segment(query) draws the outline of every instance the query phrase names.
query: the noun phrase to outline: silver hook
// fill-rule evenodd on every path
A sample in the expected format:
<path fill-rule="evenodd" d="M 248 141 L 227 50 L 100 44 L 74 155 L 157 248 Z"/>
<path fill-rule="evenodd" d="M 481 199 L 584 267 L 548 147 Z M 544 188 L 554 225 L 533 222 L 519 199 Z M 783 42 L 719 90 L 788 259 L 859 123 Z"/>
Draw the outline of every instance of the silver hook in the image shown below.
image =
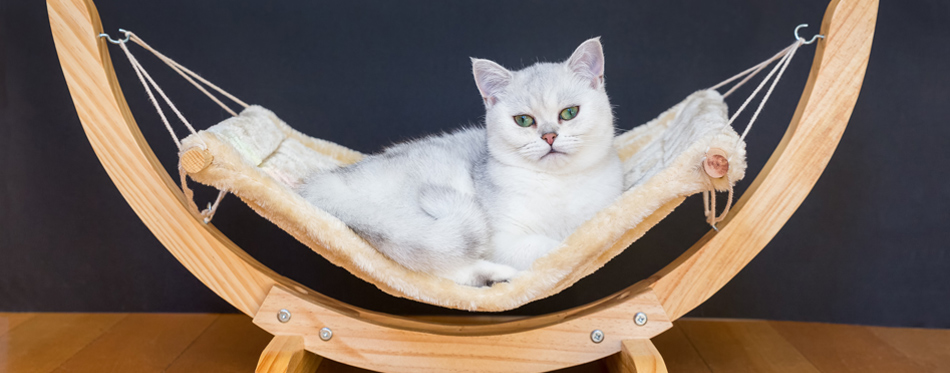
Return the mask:
<path fill-rule="evenodd" d="M 125 38 L 120 40 L 116 40 L 111 38 L 107 33 L 101 33 L 97 36 L 101 38 L 103 37 L 107 39 L 110 43 L 116 44 L 120 44 L 125 43 L 129 41 L 131 32 L 120 28 L 119 31 L 125 35 Z"/>
<path fill-rule="evenodd" d="M 824 35 L 818 34 L 814 35 L 810 40 L 807 41 L 806 42 L 804 38 L 800 37 L 798 33 L 800 29 L 804 27 L 808 27 L 808 24 L 800 24 L 795 28 L 794 33 L 795 38 L 800 41 L 804 44 L 811 44 L 816 41 L 816 39 L 820 38 L 824 39 L 825 37 Z"/>

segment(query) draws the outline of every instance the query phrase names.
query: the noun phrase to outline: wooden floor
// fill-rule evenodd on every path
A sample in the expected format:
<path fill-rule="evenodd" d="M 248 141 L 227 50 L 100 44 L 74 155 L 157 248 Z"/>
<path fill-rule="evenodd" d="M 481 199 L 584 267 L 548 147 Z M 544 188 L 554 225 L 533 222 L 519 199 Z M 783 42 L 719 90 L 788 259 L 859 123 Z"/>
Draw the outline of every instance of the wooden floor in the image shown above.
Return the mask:
<path fill-rule="evenodd" d="M 250 318 L 242 315 L 192 314 L 136 314 L 0 313 L 0 372 L 208 372 L 253 372 L 259 355 L 272 336 L 252 324 Z M 871 327 L 813 323 L 734 320 L 685 319 L 676 322 L 673 328 L 653 340 L 672 372 L 950 372 L 950 330 Z M 325 360 L 317 372 L 366 372 L 362 370 Z M 596 362 L 560 371 L 574 373 L 607 371 L 603 363 Z"/>

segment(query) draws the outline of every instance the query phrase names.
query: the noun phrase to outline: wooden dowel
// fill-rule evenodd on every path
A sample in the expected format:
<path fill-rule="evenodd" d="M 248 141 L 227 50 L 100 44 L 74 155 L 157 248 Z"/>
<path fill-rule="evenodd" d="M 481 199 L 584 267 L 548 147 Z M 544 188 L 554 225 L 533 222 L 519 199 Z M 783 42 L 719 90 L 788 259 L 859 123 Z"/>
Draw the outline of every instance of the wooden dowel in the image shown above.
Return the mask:
<path fill-rule="evenodd" d="M 181 167 L 189 174 L 197 173 L 205 169 L 210 165 L 214 158 L 207 149 L 192 148 L 183 152 L 180 158 Z"/>
<path fill-rule="evenodd" d="M 711 148 L 706 154 L 705 160 L 703 162 L 704 171 L 712 178 L 720 178 L 727 174 L 729 169 L 729 164 L 726 152 L 719 148 Z"/>

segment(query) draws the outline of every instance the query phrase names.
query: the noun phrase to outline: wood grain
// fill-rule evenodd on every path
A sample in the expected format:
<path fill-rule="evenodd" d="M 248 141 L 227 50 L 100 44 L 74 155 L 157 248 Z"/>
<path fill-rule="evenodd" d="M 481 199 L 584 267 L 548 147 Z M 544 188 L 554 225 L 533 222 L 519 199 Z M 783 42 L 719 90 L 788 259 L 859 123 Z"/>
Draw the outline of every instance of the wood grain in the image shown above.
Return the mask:
<path fill-rule="evenodd" d="M 392 328 L 381 326 L 326 309 L 319 304 L 307 302 L 276 286 L 266 299 L 253 323 L 275 335 L 299 335 L 304 338 L 307 350 L 336 361 L 366 369 L 391 372 L 541 372 L 573 366 L 600 359 L 620 351 L 622 340 L 649 338 L 671 327 L 655 297 L 648 291 L 630 296 L 625 303 L 593 314 L 537 329 L 525 330 L 514 329 L 504 334 L 470 335 L 443 335 Z M 632 317 L 638 312 L 646 312 L 649 320 L 645 326 L 636 326 Z M 592 342 L 590 333 L 596 329 L 602 330 L 606 337 L 600 344 Z M 324 326 L 334 331 L 330 341 L 322 341 L 317 334 Z M 276 316 L 281 309 L 289 310 L 292 316 L 289 322 L 281 323 Z"/>
<path fill-rule="evenodd" d="M 197 173 L 210 165 L 214 159 L 213 155 L 206 149 L 193 148 L 184 151 L 180 157 L 180 165 L 187 173 Z"/>
<path fill-rule="evenodd" d="M 8 333 L 8 332 L 24 322 L 32 318 L 37 314 L 33 313 L 0 313 L 0 337 Z"/>
<path fill-rule="evenodd" d="M 611 373 L 667 373 L 668 371 L 663 359 L 656 347 L 649 340 L 641 339 L 635 340 L 626 340 L 622 342 L 622 347 L 621 352 L 608 358 L 608 368 Z"/>
<path fill-rule="evenodd" d="M 675 261 L 653 276 L 656 282 L 653 287 L 671 318 L 675 320 L 705 301 L 738 273 L 775 235 L 796 210 L 815 184 L 834 152 L 847 124 L 861 88 L 871 48 L 878 6 L 877 0 L 833 0 L 828 7 L 820 30 L 827 38 L 819 40 L 809 78 L 787 132 L 765 166 L 719 227 L 719 232 L 711 231 Z"/>
<path fill-rule="evenodd" d="M 663 358 L 669 372 L 711 373 L 711 371 L 698 352 L 683 332 L 680 324 L 688 320 L 680 320 L 674 322 L 674 327 L 655 337 L 651 340 Z"/>
<path fill-rule="evenodd" d="M 304 339 L 300 336 L 289 336 L 279 335 L 274 337 L 264 350 L 259 359 L 255 372 L 258 373 L 312 373 L 316 371 L 321 362 L 322 358 L 309 352 L 304 349 Z"/>
<path fill-rule="evenodd" d="M 909 358 L 879 338 L 867 328 L 831 324 L 792 322 L 769 322 L 774 328 L 820 371 L 841 373 L 874 371 L 899 373 L 904 372 L 927 372 L 925 367 Z"/>
<path fill-rule="evenodd" d="M 874 327 L 867 327 L 869 331 L 881 340 L 897 350 L 905 356 L 935 372 L 950 370 L 950 330 L 941 330 L 914 328 Z"/>
<path fill-rule="evenodd" d="M 933 372 L 946 372 L 950 330 L 941 329 L 888 328 L 814 323 L 695 319 L 687 319 L 676 321 L 674 327 L 654 338 L 653 342 L 671 372 L 711 372 L 699 355 L 708 358 L 716 367 L 716 371 L 741 372 L 750 370 L 749 359 L 729 348 L 721 348 L 720 344 L 745 348 L 756 341 L 774 339 L 776 331 L 784 339 L 787 332 L 796 334 L 786 343 L 769 343 L 756 349 L 770 350 L 760 356 L 764 359 L 798 353 L 823 372 L 849 372 L 884 373 L 908 371 Z M 187 324 L 200 329 L 192 315 L 155 314 L 151 315 L 121 314 L 113 315 L 40 313 L 33 315 L 13 329 L 16 338 L 0 344 L 0 372 L 49 372 L 55 368 L 72 373 L 96 373 L 113 371 L 116 364 L 126 361 L 141 361 L 151 354 L 171 355 L 161 350 L 166 346 L 177 346 L 177 343 L 142 343 L 148 341 L 174 337 L 146 336 L 146 332 L 154 332 L 155 326 L 165 325 L 170 331 L 186 329 Z M 171 364 L 170 371 L 211 373 L 232 372 L 248 372 L 254 369 L 259 352 L 273 337 L 254 326 L 250 318 L 240 315 L 202 315 L 215 319 Z M 694 347 L 683 333 L 683 325 L 692 323 L 725 325 L 723 333 L 707 333 L 708 339 Z M 317 373 L 367 373 L 371 372 L 324 358 Z M 557 371 L 561 373 L 601 373 L 607 371 L 606 363 L 602 360 Z M 746 333 L 736 333 L 733 325 L 768 323 L 773 329 L 745 328 Z M 759 372 L 771 372 L 767 367 L 778 365 L 784 359 L 780 358 L 774 362 L 754 366 L 763 368 Z M 140 317 L 148 324 L 138 331 L 132 322 Z M 97 319 L 104 316 L 118 320 L 112 326 Z M 2 352 L 11 350 L 18 351 L 15 361 Z M 109 340 L 114 349 L 104 348 L 105 340 Z M 810 346 L 799 351 L 798 342 Z M 76 364 L 77 359 L 83 359 L 87 364 Z M 71 345 L 84 347 L 63 348 Z M 96 359 L 93 354 L 103 354 Z"/>
<path fill-rule="evenodd" d="M 34 317 L 22 323 L 4 336 L 3 344 L 6 348 L 5 356 L 0 348 L 0 371 L 5 372 L 30 373 L 51 372 L 126 316 L 122 314 L 46 314 L 41 317 Z"/>
<path fill-rule="evenodd" d="M 13 330 L 21 324 L 35 317 L 37 315 L 33 313 L 0 313 L 0 372 L 4 371 L 10 356 L 10 347 L 11 343 L 8 333 Z"/>
<path fill-rule="evenodd" d="M 703 359 L 713 372 L 758 373 L 779 372 L 798 373 L 815 373 L 820 372 L 766 321 L 746 321 L 736 320 L 727 322 L 702 320 L 684 320 L 677 324 L 701 355 Z"/>
<path fill-rule="evenodd" d="M 247 316 L 241 315 L 221 315 L 169 366 L 166 372 L 171 373 L 216 372 L 246 373 L 254 369 L 260 355 L 271 339 L 271 335 L 252 324 Z"/>
<path fill-rule="evenodd" d="M 78 352 L 55 371 L 64 373 L 75 372 L 113 372 L 117 373 L 132 372 L 162 372 L 219 316 L 208 314 L 130 314 L 97 339 Z M 116 360 L 115 356 L 124 356 Z"/>
<path fill-rule="evenodd" d="M 704 170 L 707 175 L 713 178 L 720 178 L 726 175 L 729 169 L 729 164 L 726 152 L 719 148 L 711 148 L 706 152 L 704 160 L 702 164 Z"/>

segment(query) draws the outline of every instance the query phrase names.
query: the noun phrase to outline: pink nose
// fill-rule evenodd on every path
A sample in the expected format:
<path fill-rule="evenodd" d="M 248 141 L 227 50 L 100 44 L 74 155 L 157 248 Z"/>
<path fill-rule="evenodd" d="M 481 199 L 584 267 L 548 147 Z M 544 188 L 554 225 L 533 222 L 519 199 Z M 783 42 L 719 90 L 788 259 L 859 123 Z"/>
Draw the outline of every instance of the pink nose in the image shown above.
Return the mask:
<path fill-rule="evenodd" d="M 552 132 L 550 133 L 546 133 L 541 136 L 549 145 L 552 145 L 557 135 L 557 134 Z"/>

